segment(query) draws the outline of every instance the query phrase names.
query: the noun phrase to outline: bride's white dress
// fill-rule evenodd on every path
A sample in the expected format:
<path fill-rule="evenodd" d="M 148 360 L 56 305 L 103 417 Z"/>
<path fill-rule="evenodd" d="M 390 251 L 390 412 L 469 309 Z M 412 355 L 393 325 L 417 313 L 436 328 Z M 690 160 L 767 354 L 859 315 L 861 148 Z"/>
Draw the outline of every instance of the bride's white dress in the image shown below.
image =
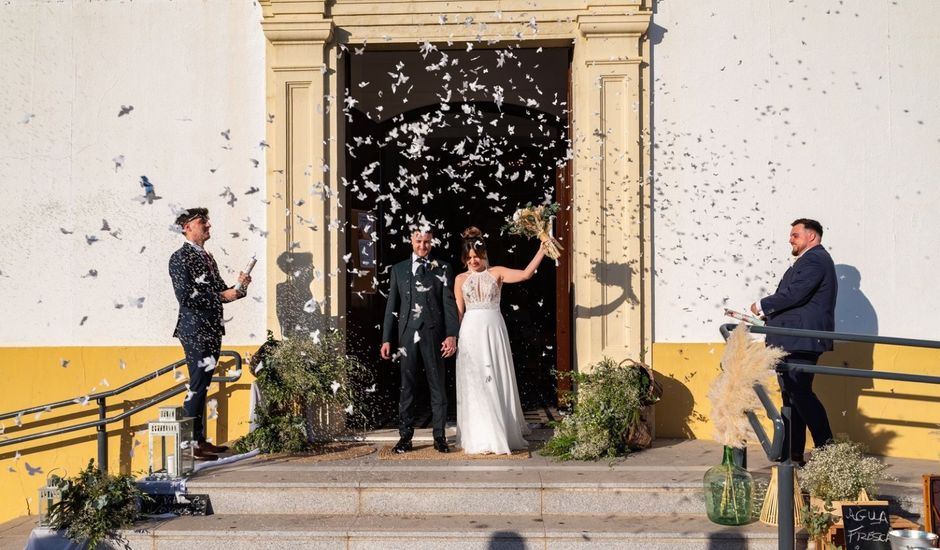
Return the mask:
<path fill-rule="evenodd" d="M 457 444 L 468 454 L 496 453 L 509 454 L 514 449 L 524 449 L 529 446 L 523 436 L 529 433 L 522 410 L 506 326 L 500 310 L 500 283 L 488 270 L 471 272 L 462 285 L 465 313 L 460 327 L 456 365 L 457 421 Z"/>

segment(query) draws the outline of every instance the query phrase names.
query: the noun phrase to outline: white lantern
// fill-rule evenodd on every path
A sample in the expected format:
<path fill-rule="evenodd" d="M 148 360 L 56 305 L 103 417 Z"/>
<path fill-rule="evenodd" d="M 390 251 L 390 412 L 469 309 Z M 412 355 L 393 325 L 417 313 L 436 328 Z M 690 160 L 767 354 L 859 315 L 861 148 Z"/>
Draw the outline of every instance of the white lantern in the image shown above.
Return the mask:
<path fill-rule="evenodd" d="M 49 512 L 53 505 L 61 500 L 62 494 L 61 488 L 48 482 L 46 486 L 39 488 L 39 500 L 38 505 L 39 523 L 39 527 L 48 527 L 50 523 L 49 518 Z"/>
<path fill-rule="evenodd" d="M 192 473 L 195 466 L 195 461 L 192 442 L 194 421 L 192 417 L 183 417 L 183 407 L 161 407 L 159 420 L 148 423 L 149 439 L 149 469 L 151 477 L 164 478 L 178 478 Z M 158 463 L 154 459 L 155 439 L 159 440 L 160 450 Z"/>

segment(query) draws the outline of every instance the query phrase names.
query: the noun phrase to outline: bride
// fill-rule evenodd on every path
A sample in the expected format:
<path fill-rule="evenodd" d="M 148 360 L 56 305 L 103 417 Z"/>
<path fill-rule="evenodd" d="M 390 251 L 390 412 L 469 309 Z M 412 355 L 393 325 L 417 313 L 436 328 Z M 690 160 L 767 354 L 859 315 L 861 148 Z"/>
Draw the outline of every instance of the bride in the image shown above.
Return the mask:
<path fill-rule="evenodd" d="M 486 247 L 479 229 L 471 226 L 462 233 L 462 260 L 468 269 L 455 278 L 455 296 L 461 321 L 456 366 L 457 424 L 458 445 L 468 454 L 510 454 L 513 449 L 525 449 L 529 446 L 523 436 L 529 433 L 522 410 L 506 326 L 500 311 L 500 293 L 502 285 L 525 281 L 531 278 L 546 253 L 541 246 L 525 270 L 488 265 Z"/>

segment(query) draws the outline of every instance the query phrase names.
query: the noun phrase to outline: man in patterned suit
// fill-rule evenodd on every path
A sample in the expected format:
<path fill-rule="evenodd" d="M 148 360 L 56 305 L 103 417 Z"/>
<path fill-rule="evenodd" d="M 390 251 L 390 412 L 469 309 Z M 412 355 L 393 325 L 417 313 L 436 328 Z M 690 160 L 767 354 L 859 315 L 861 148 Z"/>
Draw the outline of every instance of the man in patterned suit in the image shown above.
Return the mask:
<path fill-rule="evenodd" d="M 430 257 L 433 235 L 430 228 L 412 232 L 411 239 L 413 253 L 410 258 L 396 264 L 392 268 L 388 300 L 383 323 L 383 343 L 379 352 L 383 359 L 391 359 L 393 344 L 401 358 L 400 429 L 400 439 L 393 449 L 395 453 L 404 453 L 411 450 L 414 430 L 414 395 L 419 362 L 424 366 L 431 396 L 434 448 L 443 453 L 449 452 L 445 434 L 447 403 L 444 359 L 456 354 L 459 324 L 453 288 L 453 272 L 448 264 Z"/>
<path fill-rule="evenodd" d="M 205 410 L 207 393 L 221 349 L 221 341 L 225 331 L 223 323 L 223 304 L 245 297 L 251 277 L 244 273 L 239 274 L 240 289 L 231 288 L 222 280 L 215 260 L 204 248 L 204 244 L 210 237 L 211 226 L 207 208 L 192 208 L 183 212 L 176 220 L 186 241 L 169 259 L 169 273 L 179 305 L 178 319 L 173 336 L 179 338 L 184 351 L 189 373 L 189 390 L 184 405 L 184 415 L 194 418 L 194 456 L 201 460 L 217 460 L 217 453 L 228 451 L 227 447 L 207 443 L 205 435 Z"/>
<path fill-rule="evenodd" d="M 823 228 L 818 221 L 802 218 L 792 222 L 789 242 L 792 254 L 796 259 L 793 265 L 785 272 L 774 294 L 766 297 L 751 306 L 752 312 L 767 319 L 767 326 L 826 331 L 833 331 L 838 284 L 833 260 L 821 243 Z M 831 441 L 833 436 L 825 409 L 812 388 L 814 373 L 777 373 L 784 405 L 791 406 L 791 425 L 786 427 L 784 444 L 794 462 L 803 465 L 807 426 L 811 432 L 815 446 L 819 447 Z M 790 336 L 767 335 L 766 345 L 778 346 L 788 353 L 782 362 L 797 364 L 815 365 L 822 353 L 833 349 L 833 340 Z"/>

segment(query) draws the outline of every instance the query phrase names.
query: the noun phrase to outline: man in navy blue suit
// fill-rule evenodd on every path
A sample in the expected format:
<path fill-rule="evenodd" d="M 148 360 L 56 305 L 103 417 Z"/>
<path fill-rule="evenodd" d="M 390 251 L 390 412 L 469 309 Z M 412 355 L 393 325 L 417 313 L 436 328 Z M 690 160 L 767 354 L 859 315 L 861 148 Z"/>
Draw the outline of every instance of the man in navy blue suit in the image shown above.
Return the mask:
<path fill-rule="evenodd" d="M 823 228 L 818 221 L 802 218 L 792 222 L 789 241 L 795 261 L 783 276 L 774 294 L 766 297 L 751 306 L 752 312 L 765 318 L 768 326 L 825 331 L 834 331 L 834 316 L 838 285 L 833 260 L 821 243 Z M 812 388 L 814 373 L 777 373 L 784 406 L 791 406 L 791 420 L 786 429 L 784 448 L 788 448 L 793 461 L 803 465 L 807 426 L 811 432 L 815 446 L 819 447 L 831 441 L 833 436 L 825 409 Z M 815 365 L 822 353 L 833 349 L 832 340 L 824 339 L 774 335 L 767 335 L 766 345 L 778 346 L 788 353 L 782 361 L 789 363 Z"/>
<path fill-rule="evenodd" d="M 174 252 L 169 261 L 169 273 L 179 305 L 178 319 L 173 336 L 179 338 L 184 351 L 189 373 L 189 390 L 184 405 L 184 415 L 194 418 L 194 456 L 201 460 L 217 460 L 217 453 L 228 451 L 227 447 L 210 444 L 206 441 L 204 421 L 207 391 L 221 350 L 221 341 L 225 331 L 223 323 L 223 303 L 227 303 L 244 297 L 252 278 L 244 273 L 239 274 L 240 289 L 229 287 L 221 278 L 216 261 L 204 248 L 204 244 L 210 237 L 211 226 L 207 208 L 192 208 L 183 212 L 176 220 L 186 241 L 181 248 Z"/>

